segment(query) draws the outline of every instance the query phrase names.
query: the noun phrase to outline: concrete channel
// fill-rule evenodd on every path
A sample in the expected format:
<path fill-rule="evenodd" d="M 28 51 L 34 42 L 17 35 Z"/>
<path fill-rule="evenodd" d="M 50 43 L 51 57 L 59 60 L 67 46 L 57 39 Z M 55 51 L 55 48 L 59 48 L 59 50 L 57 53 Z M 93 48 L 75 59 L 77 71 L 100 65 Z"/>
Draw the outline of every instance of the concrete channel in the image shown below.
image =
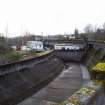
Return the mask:
<path fill-rule="evenodd" d="M 0 78 L 0 105 L 15 105 L 28 97 L 32 95 L 40 89 L 45 86 L 57 76 L 62 71 L 64 66 L 61 60 L 58 59 L 53 56 L 53 54 L 49 54 L 47 57 L 41 58 L 34 58 L 30 60 L 20 62 L 16 62 L 13 66 L 13 64 L 9 64 L 1 66 L 0 69 L 1 73 Z"/>
<path fill-rule="evenodd" d="M 51 82 L 46 86 L 30 97 L 19 103 L 16 105 L 46 105 L 46 102 L 50 101 L 51 102 L 59 103 L 63 101 L 67 98 L 69 97 L 75 92 L 79 89 L 81 88 L 83 82 L 82 80 L 81 65 L 82 64 L 76 63 L 72 63 L 68 62 L 70 63 L 66 63 L 64 68 L 63 70 L 58 77 L 57 77 Z"/>

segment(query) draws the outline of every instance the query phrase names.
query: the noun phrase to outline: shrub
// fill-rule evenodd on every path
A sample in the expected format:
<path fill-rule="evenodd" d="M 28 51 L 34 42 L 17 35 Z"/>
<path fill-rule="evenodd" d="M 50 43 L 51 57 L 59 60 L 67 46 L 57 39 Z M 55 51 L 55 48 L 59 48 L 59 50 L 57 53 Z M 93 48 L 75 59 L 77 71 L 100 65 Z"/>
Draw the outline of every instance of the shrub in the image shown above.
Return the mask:
<path fill-rule="evenodd" d="M 105 72 L 105 63 L 99 63 L 91 69 L 93 70 L 91 71 L 101 72 Z"/>
<path fill-rule="evenodd" d="M 105 63 L 99 63 L 91 69 L 92 78 L 94 79 L 101 80 L 105 80 Z"/>

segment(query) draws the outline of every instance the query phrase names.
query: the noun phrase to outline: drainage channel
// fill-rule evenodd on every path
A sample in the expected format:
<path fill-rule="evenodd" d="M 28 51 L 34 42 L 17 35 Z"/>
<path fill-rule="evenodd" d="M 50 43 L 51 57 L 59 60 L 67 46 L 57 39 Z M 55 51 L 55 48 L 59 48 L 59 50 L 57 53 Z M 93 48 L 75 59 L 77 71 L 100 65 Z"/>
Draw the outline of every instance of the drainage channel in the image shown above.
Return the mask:
<path fill-rule="evenodd" d="M 82 84 L 82 77 L 80 65 L 79 63 L 66 63 L 64 68 L 60 75 L 57 77 L 51 82 L 46 86 L 32 96 L 26 99 L 20 103 L 16 105 L 46 105 L 46 101 L 50 101 L 52 102 L 59 103 L 63 101 L 67 98 L 69 97 L 75 92 L 79 89 L 81 88 Z"/>

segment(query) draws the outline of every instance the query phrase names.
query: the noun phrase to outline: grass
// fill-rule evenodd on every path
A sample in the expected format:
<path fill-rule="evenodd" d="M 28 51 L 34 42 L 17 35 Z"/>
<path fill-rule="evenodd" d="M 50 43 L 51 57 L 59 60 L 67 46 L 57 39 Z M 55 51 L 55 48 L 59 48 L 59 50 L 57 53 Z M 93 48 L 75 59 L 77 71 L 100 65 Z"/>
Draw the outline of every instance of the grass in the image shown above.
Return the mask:
<path fill-rule="evenodd" d="M 0 64 L 4 64 L 13 62 L 21 60 L 25 60 L 30 58 L 43 56 L 53 51 L 52 50 L 40 52 L 31 51 L 27 53 L 20 52 L 18 51 L 19 52 L 15 51 L 11 51 L 3 53 L 0 53 Z"/>
<path fill-rule="evenodd" d="M 22 57 L 23 55 L 17 52 L 13 51 L 8 51 L 10 52 L 0 53 L 0 59 L 1 63 L 0 61 L 1 65 L 3 62 L 7 63 L 11 62 L 18 61 L 21 59 L 22 59 Z"/>

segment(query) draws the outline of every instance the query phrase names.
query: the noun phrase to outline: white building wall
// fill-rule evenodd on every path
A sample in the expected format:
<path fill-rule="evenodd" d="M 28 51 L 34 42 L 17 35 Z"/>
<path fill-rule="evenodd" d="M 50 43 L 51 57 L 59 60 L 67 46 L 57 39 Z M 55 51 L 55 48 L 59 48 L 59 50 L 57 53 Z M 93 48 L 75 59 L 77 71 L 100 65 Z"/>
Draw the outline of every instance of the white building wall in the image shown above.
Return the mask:
<path fill-rule="evenodd" d="M 68 45 L 64 44 L 55 44 L 54 48 L 56 49 L 54 50 L 59 50 L 63 49 L 68 50 L 77 50 L 81 48 L 77 45 L 70 45 L 66 44 Z"/>
<path fill-rule="evenodd" d="M 31 50 L 42 51 L 43 51 L 43 42 L 39 41 L 28 41 L 27 43 L 27 47 L 31 49 Z"/>

